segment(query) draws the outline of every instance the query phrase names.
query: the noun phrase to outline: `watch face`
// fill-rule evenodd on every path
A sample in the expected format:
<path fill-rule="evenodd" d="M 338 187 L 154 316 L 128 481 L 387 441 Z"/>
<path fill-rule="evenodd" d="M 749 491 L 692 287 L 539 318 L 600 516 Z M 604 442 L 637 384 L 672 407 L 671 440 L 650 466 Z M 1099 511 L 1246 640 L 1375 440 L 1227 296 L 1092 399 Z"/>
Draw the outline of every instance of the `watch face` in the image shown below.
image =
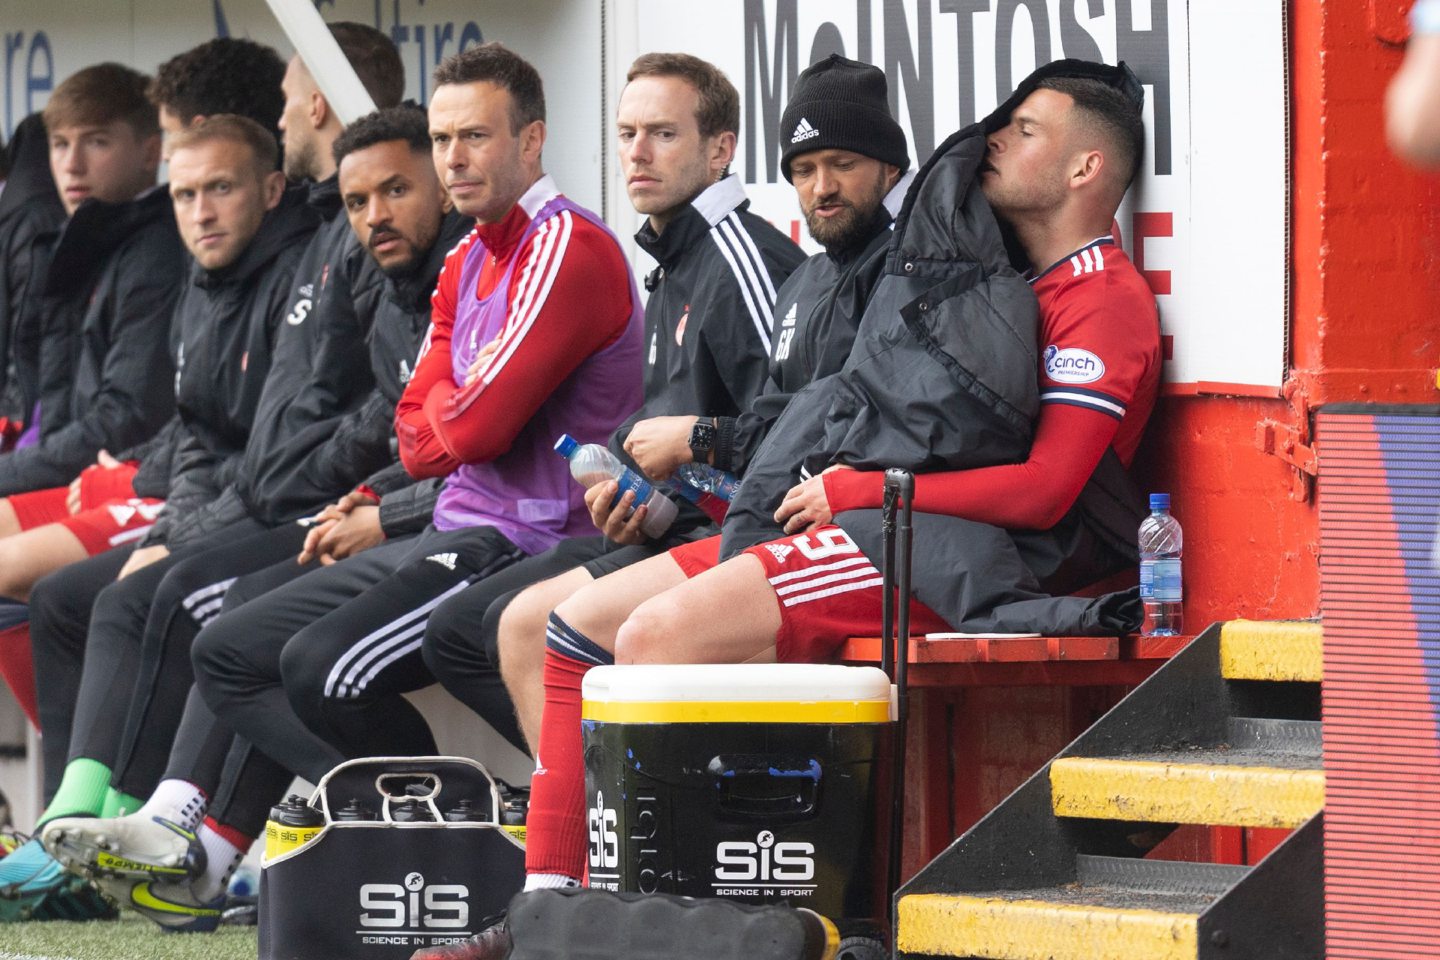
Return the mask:
<path fill-rule="evenodd" d="M 692 428 L 689 445 L 693 451 L 708 451 L 713 447 L 716 431 L 712 424 L 702 421 L 695 424 Z"/>

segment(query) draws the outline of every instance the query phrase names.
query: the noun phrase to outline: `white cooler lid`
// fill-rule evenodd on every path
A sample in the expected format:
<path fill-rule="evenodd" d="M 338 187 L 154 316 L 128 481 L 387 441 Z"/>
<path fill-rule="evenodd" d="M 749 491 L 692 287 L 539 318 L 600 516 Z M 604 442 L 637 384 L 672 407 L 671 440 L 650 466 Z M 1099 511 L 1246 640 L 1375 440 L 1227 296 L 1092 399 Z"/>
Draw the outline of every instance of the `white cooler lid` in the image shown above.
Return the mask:
<path fill-rule="evenodd" d="M 816 664 L 706 664 L 702 665 L 618 665 L 595 667 L 585 675 L 582 688 L 584 701 L 597 703 L 708 702 L 831 702 L 890 701 L 890 680 L 879 668 Z"/>

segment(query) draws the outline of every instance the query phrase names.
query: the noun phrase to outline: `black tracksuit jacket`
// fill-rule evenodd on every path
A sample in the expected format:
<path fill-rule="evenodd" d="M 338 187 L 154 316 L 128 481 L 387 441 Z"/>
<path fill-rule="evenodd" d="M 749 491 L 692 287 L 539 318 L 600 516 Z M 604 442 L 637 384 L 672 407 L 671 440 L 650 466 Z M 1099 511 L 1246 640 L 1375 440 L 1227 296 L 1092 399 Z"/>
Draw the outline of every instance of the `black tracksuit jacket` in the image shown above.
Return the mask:
<path fill-rule="evenodd" d="M 644 402 L 614 433 L 608 446 L 634 468 L 622 445 L 637 421 L 659 416 L 680 415 L 733 418 L 749 407 L 768 377 L 776 291 L 805 259 L 802 250 L 767 222 L 748 211 L 749 204 L 738 177 L 732 174 L 700 193 L 657 235 L 647 222 L 636 235 L 637 244 L 659 264 L 646 278 L 645 339 Z M 676 497 L 681 513 L 669 532 L 676 537 L 710 521 L 702 511 Z"/>
<path fill-rule="evenodd" d="M 19 124 L 8 146 L 9 176 L 0 199 L 0 359 L 0 414 L 22 424 L 30 418 L 38 393 L 38 330 L 20 323 L 25 314 L 24 305 L 38 295 L 39 267 L 47 260 L 43 253 L 58 235 L 66 217 L 49 166 L 46 134 L 42 116 L 34 113 Z"/>
<path fill-rule="evenodd" d="M 374 386 L 363 403 L 327 427 L 332 436 L 304 463 L 311 486 L 347 492 L 361 482 L 380 495 L 380 521 L 387 538 L 417 532 L 430 523 L 442 480 L 413 480 L 399 462 L 394 423 L 396 405 L 414 370 L 416 359 L 430 324 L 432 294 L 448 253 L 473 227 L 472 219 L 451 211 L 442 222 L 440 232 L 424 260 L 408 275 L 384 280 L 384 296 L 378 302 L 369 331 L 369 357 Z M 352 256 L 370 259 L 370 253 L 357 247 Z"/>
<path fill-rule="evenodd" d="M 308 202 L 322 221 L 302 253 L 276 327 L 271 366 L 260 394 L 253 423 L 233 479 L 214 500 L 174 519 L 166 538 L 172 547 L 189 544 L 249 517 L 271 526 L 300 516 L 340 494 L 299 485 L 294 479 L 294 465 L 311 455 L 329 431 L 315 435 L 306 429 L 334 419 L 361 402 L 373 386 L 367 357 L 365 320 L 372 316 L 382 285 L 378 269 L 362 269 L 353 277 L 347 270 L 347 256 L 358 244 L 342 210 L 335 177 L 310 185 Z"/>
<path fill-rule="evenodd" d="M 65 224 L 45 265 L 42 296 L 26 307 L 39 313 L 21 318 L 22 326 L 36 330 L 40 439 L 36 445 L 0 456 L 0 496 L 68 484 L 103 449 L 119 453 L 153 436 L 174 410 L 169 344 L 171 315 L 185 275 L 186 257 L 177 232 L 170 198 L 164 187 L 155 187 L 130 202 L 113 204 L 88 199 Z"/>
<path fill-rule="evenodd" d="M 786 281 L 777 293 L 774 334 L 767 381 L 748 409 L 736 417 L 720 417 L 713 459 L 719 469 L 741 474 L 793 395 L 816 379 L 838 372 L 850 353 L 864 308 L 883 270 L 885 255 L 891 236 L 889 215 L 877 219 L 869 235 L 847 249 L 823 252 L 807 259 Z"/>
<path fill-rule="evenodd" d="M 306 203 L 304 189 L 287 190 L 279 206 L 268 212 L 256 236 L 233 265 L 211 272 L 193 264 L 175 312 L 176 357 L 175 396 L 177 415 L 165 432 L 170 442 L 148 453 L 133 483 L 138 494 L 153 494 L 148 476 L 160 472 L 166 506 L 142 543 L 165 543 L 174 520 L 212 501 L 235 478 L 251 429 L 262 389 L 272 365 L 272 346 L 289 302 L 300 258 L 319 218 Z"/>

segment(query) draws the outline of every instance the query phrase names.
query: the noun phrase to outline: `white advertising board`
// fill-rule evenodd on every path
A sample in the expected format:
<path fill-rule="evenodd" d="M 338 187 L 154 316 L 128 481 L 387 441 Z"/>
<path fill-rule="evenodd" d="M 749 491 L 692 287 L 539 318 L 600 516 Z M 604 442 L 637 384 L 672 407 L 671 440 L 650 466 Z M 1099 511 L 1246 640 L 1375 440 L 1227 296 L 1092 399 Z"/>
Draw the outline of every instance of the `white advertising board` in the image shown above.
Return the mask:
<path fill-rule="evenodd" d="M 779 118 L 800 69 L 834 51 L 875 63 L 887 71 L 894 110 L 909 135 L 916 164 L 953 131 L 991 111 L 1036 64 L 1065 56 L 1128 62 L 1146 86 L 1147 154 L 1142 174 L 1116 221 L 1123 243 L 1158 295 L 1167 354 L 1167 391 L 1277 395 L 1286 366 L 1288 168 L 1286 47 L 1283 0 L 779 0 L 713 0 L 704 4 L 671 0 L 488 0 L 317 0 L 325 20 L 351 19 L 375 25 L 396 39 L 407 67 L 409 97 L 427 100 L 430 71 L 442 57 L 484 39 L 500 39 L 535 62 L 546 80 L 550 127 L 545 163 L 571 197 L 606 214 L 622 236 L 637 226 L 616 176 L 611 115 L 627 64 L 641 51 L 684 50 L 725 68 L 742 94 L 742 128 L 737 163 L 757 210 L 806 244 L 792 192 L 779 173 Z M 245 36 L 291 50 L 263 0 L 5 0 L 0 32 L 4 130 L 41 105 L 59 79 L 90 63 L 113 58 L 147 70 L 183 49 L 217 35 Z"/>
<path fill-rule="evenodd" d="M 1117 219 L 1123 245 L 1158 295 L 1168 357 L 1166 379 L 1169 391 L 1277 395 L 1285 367 L 1287 308 L 1287 102 L 1284 4 L 1278 0 L 900 0 L 740 0 L 703 4 L 629 0 L 637 24 L 632 37 L 618 31 L 617 63 L 645 50 L 683 49 L 725 68 L 742 94 L 742 128 L 737 162 L 757 211 L 804 241 L 794 195 L 779 173 L 779 118 L 800 69 L 834 52 L 875 63 L 887 72 L 893 109 L 910 137 L 913 164 L 922 160 L 951 133 L 990 112 L 1035 65 L 1064 57 L 1128 62 L 1146 86 L 1147 152 L 1142 174 Z"/>
<path fill-rule="evenodd" d="M 431 73 L 440 59 L 484 40 L 501 40 L 535 64 L 546 81 L 550 125 L 545 164 L 567 193 L 582 204 L 600 209 L 606 146 L 601 95 L 601 8 L 591 0 L 527 0 L 522 4 L 492 0 L 320 0 L 315 4 L 326 21 L 350 20 L 375 26 L 397 42 L 407 72 L 406 96 L 424 104 L 429 98 Z M 27 113 L 40 109 L 56 84 L 81 67 L 113 59 L 152 74 L 160 62 L 218 35 L 245 37 L 271 45 L 287 59 L 294 50 L 263 0 L 0 0 L 0 65 L 5 69 L 0 89 L 0 121 L 6 136 Z"/>

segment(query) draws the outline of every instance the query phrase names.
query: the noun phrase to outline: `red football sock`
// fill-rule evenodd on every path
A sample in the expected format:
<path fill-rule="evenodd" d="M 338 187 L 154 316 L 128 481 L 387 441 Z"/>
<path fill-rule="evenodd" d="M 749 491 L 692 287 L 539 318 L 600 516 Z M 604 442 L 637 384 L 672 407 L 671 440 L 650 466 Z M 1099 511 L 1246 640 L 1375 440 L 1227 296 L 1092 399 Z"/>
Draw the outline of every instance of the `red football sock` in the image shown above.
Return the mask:
<path fill-rule="evenodd" d="M 582 680 L 593 664 L 572 659 L 548 646 L 545 652 L 544 675 L 546 697 L 537 752 L 537 768 L 533 776 L 527 822 L 526 873 L 559 874 L 581 881 L 584 875 L 586 850 L 585 783 L 581 730 Z"/>
<path fill-rule="evenodd" d="M 40 726 L 28 621 L 0 631 L 0 677 L 10 689 L 37 732 Z"/>

